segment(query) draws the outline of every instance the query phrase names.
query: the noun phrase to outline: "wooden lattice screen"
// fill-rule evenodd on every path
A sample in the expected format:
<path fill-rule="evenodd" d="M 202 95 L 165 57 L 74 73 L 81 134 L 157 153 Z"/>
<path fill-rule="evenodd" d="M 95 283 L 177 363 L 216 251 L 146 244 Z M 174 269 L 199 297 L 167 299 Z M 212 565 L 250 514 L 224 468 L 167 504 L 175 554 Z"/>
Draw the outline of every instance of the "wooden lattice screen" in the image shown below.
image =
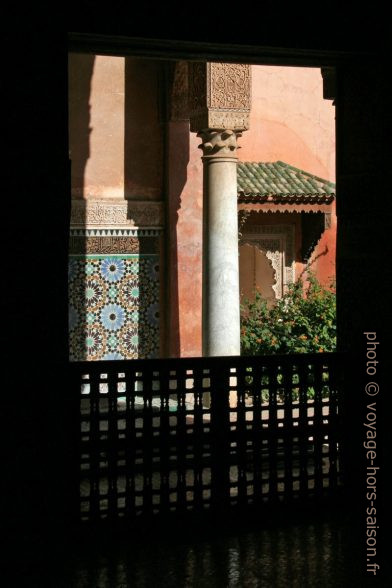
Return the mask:
<path fill-rule="evenodd" d="M 293 356 L 194 358 L 76 363 L 71 365 L 73 394 L 78 395 L 80 404 L 80 517 L 84 522 L 163 513 L 226 509 L 238 505 L 260 505 L 318 496 L 333 495 L 340 484 L 339 465 L 339 404 L 341 381 L 340 357 L 334 353 Z"/>

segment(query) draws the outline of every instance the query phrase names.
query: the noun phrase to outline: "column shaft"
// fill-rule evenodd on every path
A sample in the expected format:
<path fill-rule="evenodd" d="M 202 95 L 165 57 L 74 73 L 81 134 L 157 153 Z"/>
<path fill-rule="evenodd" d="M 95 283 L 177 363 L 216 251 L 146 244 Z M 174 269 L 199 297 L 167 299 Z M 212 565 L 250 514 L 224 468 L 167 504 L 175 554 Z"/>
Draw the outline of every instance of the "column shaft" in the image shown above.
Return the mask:
<path fill-rule="evenodd" d="M 239 296 L 238 233 L 237 197 L 237 157 L 203 156 L 204 171 L 203 232 L 203 356 L 240 355 L 240 319 Z"/>

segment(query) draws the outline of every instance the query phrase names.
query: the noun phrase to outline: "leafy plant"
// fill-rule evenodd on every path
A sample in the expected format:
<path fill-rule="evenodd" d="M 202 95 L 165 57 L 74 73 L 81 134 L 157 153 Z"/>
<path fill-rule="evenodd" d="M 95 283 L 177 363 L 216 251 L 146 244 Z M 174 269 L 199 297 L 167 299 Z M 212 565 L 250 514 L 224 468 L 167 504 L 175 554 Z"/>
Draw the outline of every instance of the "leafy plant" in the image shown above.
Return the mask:
<path fill-rule="evenodd" d="M 241 349 L 243 354 L 250 355 L 260 355 L 323 352 L 335 351 L 336 345 L 336 302 L 334 283 L 328 288 L 321 286 L 314 274 L 309 270 L 306 285 L 301 277 L 294 283 L 289 285 L 286 293 L 272 307 L 268 306 L 266 301 L 257 293 L 254 301 L 246 301 L 242 307 L 241 318 Z"/>

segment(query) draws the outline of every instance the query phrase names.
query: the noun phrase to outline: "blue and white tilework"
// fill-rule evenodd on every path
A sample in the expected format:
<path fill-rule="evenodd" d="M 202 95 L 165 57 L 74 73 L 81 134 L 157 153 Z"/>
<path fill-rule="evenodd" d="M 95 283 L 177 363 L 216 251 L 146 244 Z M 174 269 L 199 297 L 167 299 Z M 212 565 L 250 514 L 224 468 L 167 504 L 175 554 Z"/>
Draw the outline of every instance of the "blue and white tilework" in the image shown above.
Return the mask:
<path fill-rule="evenodd" d="M 159 356 L 159 257 L 155 254 L 133 254 L 85 255 L 70 255 L 69 262 L 69 345 L 71 361 L 150 358 Z"/>

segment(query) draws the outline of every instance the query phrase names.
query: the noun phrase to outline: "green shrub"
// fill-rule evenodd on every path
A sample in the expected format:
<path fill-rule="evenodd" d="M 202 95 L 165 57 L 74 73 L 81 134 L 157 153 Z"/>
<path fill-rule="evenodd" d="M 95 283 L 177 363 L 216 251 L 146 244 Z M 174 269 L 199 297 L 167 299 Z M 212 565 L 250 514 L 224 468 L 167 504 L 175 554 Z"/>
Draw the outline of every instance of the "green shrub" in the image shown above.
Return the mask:
<path fill-rule="evenodd" d="M 289 285 L 286 293 L 272 307 L 268 307 L 266 302 L 258 292 L 253 302 L 246 301 L 242 307 L 241 318 L 241 352 L 246 355 L 263 355 L 296 353 L 329 352 L 336 350 L 336 305 L 334 284 L 331 284 L 330 289 L 321 286 L 314 274 L 308 271 L 307 285 L 300 277 L 295 283 Z"/>

